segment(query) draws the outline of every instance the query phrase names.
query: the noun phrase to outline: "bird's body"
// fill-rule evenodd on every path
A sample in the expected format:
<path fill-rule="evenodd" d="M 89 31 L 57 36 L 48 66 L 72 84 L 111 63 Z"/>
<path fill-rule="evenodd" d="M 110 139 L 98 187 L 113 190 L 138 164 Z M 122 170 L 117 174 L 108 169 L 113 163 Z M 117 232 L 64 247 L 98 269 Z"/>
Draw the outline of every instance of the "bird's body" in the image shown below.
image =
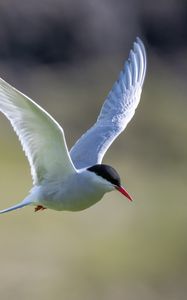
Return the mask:
<path fill-rule="evenodd" d="M 88 208 L 100 200 L 105 193 L 116 189 L 123 194 L 130 200 L 132 199 L 127 192 L 121 185 L 120 179 L 118 173 L 111 167 L 101 163 L 104 155 L 107 150 L 116 137 L 123 131 L 132 117 L 139 102 L 146 69 L 146 56 L 144 46 L 140 39 L 137 38 L 128 60 L 125 65 L 123 70 L 104 103 L 96 123 L 78 140 L 69 153 L 66 145 L 64 133 L 62 127 L 43 109 L 33 101 L 1 79 L 0 80 L 0 110 L 10 121 L 20 140 L 24 150 L 30 163 L 33 180 L 33 187 L 28 195 L 23 201 L 16 205 L 0 211 L 2 213 L 29 205 L 35 205 L 37 210 L 48 208 L 58 210 L 78 211 Z"/>
<path fill-rule="evenodd" d="M 58 180 L 46 182 L 42 185 L 38 187 L 34 187 L 31 193 L 33 199 L 33 203 L 37 205 L 41 205 L 45 207 L 57 210 L 77 211 L 85 209 L 91 206 L 100 200 L 106 192 L 115 189 L 111 186 L 109 187 L 106 180 L 106 185 L 100 183 L 97 176 L 86 170 L 84 170 L 77 173 L 68 176 L 66 180 Z M 38 200 L 34 203 L 34 197 Z"/>

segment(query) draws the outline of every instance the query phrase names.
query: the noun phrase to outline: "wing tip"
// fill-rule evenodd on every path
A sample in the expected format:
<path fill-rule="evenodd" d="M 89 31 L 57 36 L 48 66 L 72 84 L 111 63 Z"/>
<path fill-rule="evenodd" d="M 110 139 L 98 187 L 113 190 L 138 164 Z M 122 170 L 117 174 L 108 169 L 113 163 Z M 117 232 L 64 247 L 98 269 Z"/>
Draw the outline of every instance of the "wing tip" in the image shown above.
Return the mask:
<path fill-rule="evenodd" d="M 143 42 L 142 39 L 137 36 L 133 44 L 133 49 L 131 49 L 129 56 L 128 63 L 132 72 L 131 76 L 134 78 L 133 83 L 134 84 L 138 83 L 139 82 L 142 87 L 144 80 L 146 72 L 147 65 L 147 61 L 146 50 Z"/>
<path fill-rule="evenodd" d="M 120 87 L 122 92 L 128 91 L 131 87 L 135 87 L 137 83 L 141 88 L 144 82 L 146 72 L 147 64 L 146 52 L 144 44 L 141 38 L 137 36 L 133 44 L 133 46 L 129 53 L 128 59 L 125 61 L 124 66 L 119 76 L 117 81 Z"/>

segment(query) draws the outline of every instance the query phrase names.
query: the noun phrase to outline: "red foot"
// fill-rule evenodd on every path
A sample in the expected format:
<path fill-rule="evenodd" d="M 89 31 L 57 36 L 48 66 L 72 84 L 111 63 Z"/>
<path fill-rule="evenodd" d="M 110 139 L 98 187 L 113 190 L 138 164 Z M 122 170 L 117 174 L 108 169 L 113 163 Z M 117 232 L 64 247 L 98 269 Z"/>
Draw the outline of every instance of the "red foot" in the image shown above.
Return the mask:
<path fill-rule="evenodd" d="M 46 208 L 40 205 L 39 205 L 35 207 L 35 212 L 37 212 L 37 211 L 46 209 Z"/>

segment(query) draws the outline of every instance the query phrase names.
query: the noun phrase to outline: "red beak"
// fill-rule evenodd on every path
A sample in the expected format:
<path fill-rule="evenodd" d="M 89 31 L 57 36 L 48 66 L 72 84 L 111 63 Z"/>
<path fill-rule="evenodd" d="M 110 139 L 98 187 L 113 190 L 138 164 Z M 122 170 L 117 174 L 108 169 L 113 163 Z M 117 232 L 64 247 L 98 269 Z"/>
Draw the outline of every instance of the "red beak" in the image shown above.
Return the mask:
<path fill-rule="evenodd" d="M 116 186 L 116 189 L 125 196 L 131 201 L 132 201 L 132 199 L 130 195 L 128 193 L 124 188 L 120 186 Z"/>

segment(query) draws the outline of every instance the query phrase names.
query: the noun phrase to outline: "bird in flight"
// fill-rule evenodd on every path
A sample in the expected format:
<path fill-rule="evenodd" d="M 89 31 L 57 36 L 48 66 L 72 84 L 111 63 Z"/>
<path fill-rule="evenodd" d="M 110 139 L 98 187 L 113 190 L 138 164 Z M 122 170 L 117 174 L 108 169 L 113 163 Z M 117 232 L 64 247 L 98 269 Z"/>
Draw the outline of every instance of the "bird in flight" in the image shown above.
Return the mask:
<path fill-rule="evenodd" d="M 102 164 L 103 156 L 112 143 L 125 128 L 133 116 L 140 100 L 141 93 L 146 71 L 146 54 L 144 45 L 140 38 L 137 38 L 122 71 L 121 71 L 117 80 L 108 95 L 102 107 L 99 115 L 94 125 L 83 134 L 69 152 L 68 150 L 63 129 L 45 110 L 32 100 L 0 78 L 0 111 L 8 118 L 20 141 L 30 164 L 33 182 L 33 186 L 28 195 L 23 201 L 11 207 L 1 210 L 0 213 L 4 213 L 10 211 L 29 205 L 35 205 L 35 211 L 47 209 L 45 208 L 61 211 L 78 211 L 83 210 L 91 206 L 97 202 L 103 197 L 105 193 L 117 190 L 130 200 L 133 200 L 124 187 L 122 187 L 120 178 L 116 170 L 112 167 L 108 165 Z"/>

